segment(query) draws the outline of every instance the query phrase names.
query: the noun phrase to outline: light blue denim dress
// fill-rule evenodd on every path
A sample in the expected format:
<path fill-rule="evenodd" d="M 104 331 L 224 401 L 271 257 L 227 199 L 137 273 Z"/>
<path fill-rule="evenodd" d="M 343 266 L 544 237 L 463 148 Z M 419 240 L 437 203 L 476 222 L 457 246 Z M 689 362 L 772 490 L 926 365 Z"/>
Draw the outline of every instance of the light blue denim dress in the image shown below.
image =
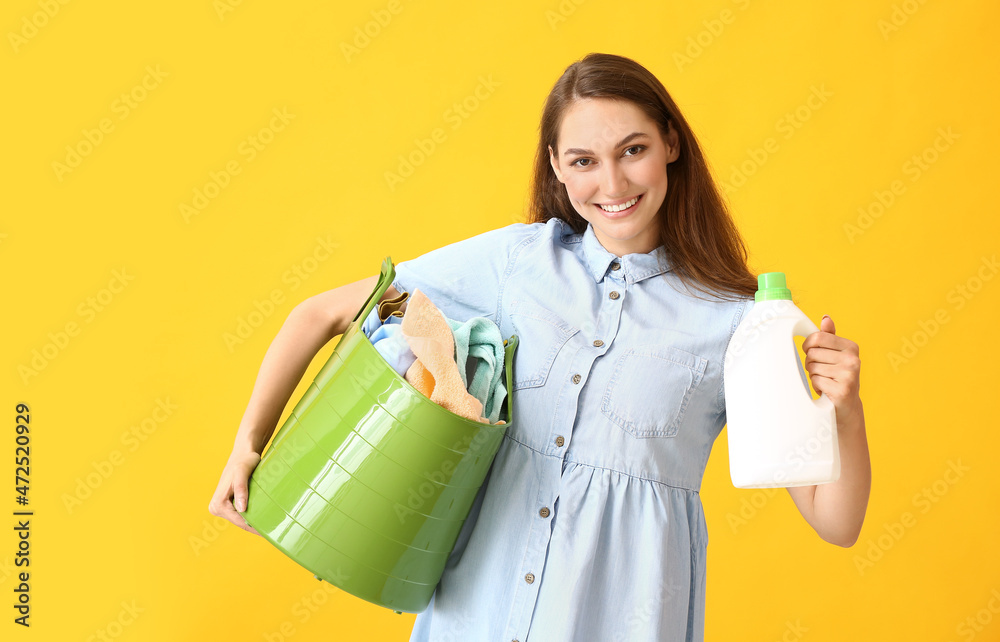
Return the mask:
<path fill-rule="evenodd" d="M 753 304 L 753 297 L 697 299 L 653 252 L 618 257 L 601 246 L 591 226 L 578 235 L 559 219 L 542 223 L 508 225 L 398 263 L 393 286 L 400 292 L 421 289 L 449 318 L 462 320 L 480 315 L 495 320 L 505 338 L 517 333 L 519 341 L 514 360 L 513 419 L 428 608 L 417 616 L 410 642 L 577 642 L 586 641 L 673 642 L 703 640 L 708 536 L 699 489 L 711 448 L 726 422 L 722 362 L 732 333 Z"/>

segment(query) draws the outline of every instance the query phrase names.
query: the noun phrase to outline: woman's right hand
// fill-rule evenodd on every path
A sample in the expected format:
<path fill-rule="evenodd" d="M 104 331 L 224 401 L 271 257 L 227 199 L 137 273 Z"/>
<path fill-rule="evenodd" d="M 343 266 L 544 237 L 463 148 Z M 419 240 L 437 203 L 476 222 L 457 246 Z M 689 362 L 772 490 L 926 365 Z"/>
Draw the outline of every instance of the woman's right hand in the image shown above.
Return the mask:
<path fill-rule="evenodd" d="M 250 476 L 261 460 L 260 454 L 252 450 L 233 450 L 224 468 L 217 488 L 208 506 L 210 512 L 214 515 L 222 517 L 244 530 L 259 535 L 261 534 L 247 523 L 237 509 L 245 512 L 248 498 L 248 484 Z"/>

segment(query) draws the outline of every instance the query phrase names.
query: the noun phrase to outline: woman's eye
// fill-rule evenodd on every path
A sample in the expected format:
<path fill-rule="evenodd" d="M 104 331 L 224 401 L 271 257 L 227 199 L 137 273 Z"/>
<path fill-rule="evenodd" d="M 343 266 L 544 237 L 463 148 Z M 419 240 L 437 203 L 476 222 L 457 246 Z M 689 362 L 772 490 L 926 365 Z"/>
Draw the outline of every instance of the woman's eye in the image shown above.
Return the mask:
<path fill-rule="evenodd" d="M 570 163 L 571 166 L 584 167 L 588 167 L 592 165 L 591 159 L 587 158 L 580 158 Z M 633 145 L 625 149 L 626 152 L 633 151 L 635 152 L 630 154 L 626 153 L 626 156 L 635 156 L 647 148 L 643 145 Z"/>

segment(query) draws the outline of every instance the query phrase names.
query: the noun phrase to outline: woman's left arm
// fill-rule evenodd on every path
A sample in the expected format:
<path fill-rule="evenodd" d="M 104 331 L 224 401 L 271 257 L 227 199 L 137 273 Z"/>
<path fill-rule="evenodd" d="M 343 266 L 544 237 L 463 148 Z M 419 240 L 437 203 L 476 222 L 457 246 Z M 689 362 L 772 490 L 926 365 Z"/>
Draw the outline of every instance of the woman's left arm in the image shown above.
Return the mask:
<path fill-rule="evenodd" d="M 815 390 L 828 396 L 835 405 L 838 441 L 841 463 L 841 475 L 836 482 L 810 486 L 788 487 L 788 491 L 803 517 L 825 541 L 844 547 L 850 547 L 857 541 L 864 519 L 869 498 L 871 482 L 871 469 L 863 409 L 859 393 L 860 362 L 858 344 L 836 335 L 834 323 L 828 315 L 823 317 L 819 331 L 805 338 L 802 348 L 806 354 L 805 366 Z"/>

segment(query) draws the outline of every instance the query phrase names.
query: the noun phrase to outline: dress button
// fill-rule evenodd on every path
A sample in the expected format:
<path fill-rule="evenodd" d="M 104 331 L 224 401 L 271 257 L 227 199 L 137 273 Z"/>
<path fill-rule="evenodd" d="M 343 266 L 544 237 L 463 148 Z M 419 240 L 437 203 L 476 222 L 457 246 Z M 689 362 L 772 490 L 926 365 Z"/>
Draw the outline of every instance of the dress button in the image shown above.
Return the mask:
<path fill-rule="evenodd" d="M 613 262 L 611 266 L 612 271 L 616 271 L 620 269 L 620 263 L 616 262 Z"/>
<path fill-rule="evenodd" d="M 598 339 L 593 342 L 593 345 L 596 347 L 600 347 L 604 345 L 604 343 L 603 341 Z"/>
<path fill-rule="evenodd" d="M 618 291 L 613 291 L 609 294 L 609 298 L 613 300 L 617 300 L 618 299 L 620 295 Z"/>
<path fill-rule="evenodd" d="M 531 573 L 527 573 L 525 576 L 525 581 L 529 584 L 533 583 L 535 576 Z"/>
<path fill-rule="evenodd" d="M 574 384 L 578 384 L 581 380 L 582 379 L 580 374 L 574 374 L 572 378 L 572 380 Z"/>
<path fill-rule="evenodd" d="M 564 444 L 564 440 L 563 436 L 557 436 L 555 440 L 557 447 L 562 447 Z"/>
<path fill-rule="evenodd" d="M 541 517 L 546 518 L 549 516 L 550 512 L 548 508 L 544 507 L 540 509 L 539 513 Z"/>

